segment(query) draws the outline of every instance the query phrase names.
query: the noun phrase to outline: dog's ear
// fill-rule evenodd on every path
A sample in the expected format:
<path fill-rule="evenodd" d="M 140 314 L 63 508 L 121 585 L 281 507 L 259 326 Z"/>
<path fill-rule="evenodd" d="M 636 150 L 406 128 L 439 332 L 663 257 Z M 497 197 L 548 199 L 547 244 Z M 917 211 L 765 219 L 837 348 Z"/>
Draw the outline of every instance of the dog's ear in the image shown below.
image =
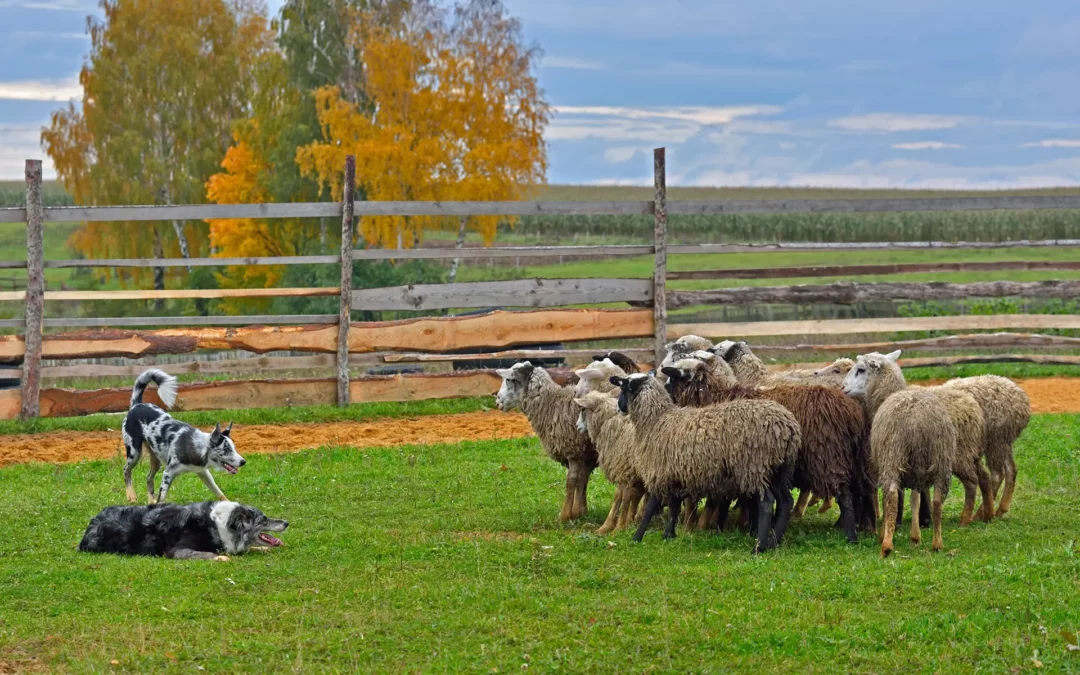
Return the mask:
<path fill-rule="evenodd" d="M 220 423 L 217 423 L 211 435 L 211 439 L 210 439 L 212 443 L 218 441 L 222 435 L 222 432 Z"/>
<path fill-rule="evenodd" d="M 230 436 L 231 430 L 233 425 L 233 421 L 230 421 L 226 429 L 222 431 L 222 435 L 228 437 Z"/>

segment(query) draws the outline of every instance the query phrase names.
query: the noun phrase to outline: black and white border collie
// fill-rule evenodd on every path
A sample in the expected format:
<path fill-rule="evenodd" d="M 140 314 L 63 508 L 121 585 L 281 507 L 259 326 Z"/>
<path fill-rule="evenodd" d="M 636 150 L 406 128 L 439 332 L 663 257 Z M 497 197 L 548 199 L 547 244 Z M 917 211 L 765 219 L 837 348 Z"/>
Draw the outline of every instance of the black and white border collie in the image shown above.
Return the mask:
<path fill-rule="evenodd" d="M 132 470 L 139 461 L 144 443 L 149 448 L 150 469 L 147 481 L 148 501 L 152 503 L 165 501 L 171 484 L 180 473 L 195 472 L 218 500 L 228 500 L 216 484 L 210 472 L 211 467 L 233 474 L 247 462 L 237 453 L 230 435 L 232 423 L 223 431 L 218 423 L 210 434 L 173 418 L 161 408 L 141 401 L 146 388 L 152 382 L 157 385 L 159 396 L 167 408 L 171 408 L 177 398 L 177 379 L 160 370 L 152 369 L 141 374 L 134 384 L 129 410 L 124 421 L 122 434 L 127 460 L 123 471 L 128 502 L 137 502 L 137 497 L 132 484 Z M 163 465 L 164 470 L 159 493 L 155 496 L 155 475 Z"/>
<path fill-rule="evenodd" d="M 191 504 L 154 504 L 147 506 L 108 506 L 91 520 L 79 545 L 79 551 L 87 552 L 153 556 L 164 556 L 177 559 L 197 559 L 227 561 L 229 555 L 243 554 L 257 543 L 270 547 L 282 546 L 281 540 L 266 532 L 282 532 L 289 526 L 287 521 L 269 518 L 257 508 L 233 502 L 208 501 Z"/>

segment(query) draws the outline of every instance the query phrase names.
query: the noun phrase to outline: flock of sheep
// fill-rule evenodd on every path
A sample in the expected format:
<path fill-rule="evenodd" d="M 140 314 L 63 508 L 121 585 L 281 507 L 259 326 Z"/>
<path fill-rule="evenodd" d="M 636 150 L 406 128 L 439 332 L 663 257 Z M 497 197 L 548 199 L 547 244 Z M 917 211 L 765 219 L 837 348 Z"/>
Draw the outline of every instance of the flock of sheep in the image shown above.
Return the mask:
<path fill-rule="evenodd" d="M 571 385 L 559 386 L 543 369 L 525 361 L 498 372 L 504 381 L 496 399 L 500 410 L 520 409 L 528 418 L 547 455 L 567 467 L 566 492 L 559 519 L 578 519 L 587 513 L 587 484 L 597 465 L 617 490 L 601 534 L 637 524 L 634 540 L 641 540 L 653 516 L 666 506 L 668 514 L 664 537 L 673 537 L 677 528 L 724 529 L 732 503 L 738 508 L 734 526 L 748 527 L 756 539 L 755 552 L 779 546 L 791 518 L 802 517 L 811 496 L 839 504 L 841 526 L 849 542 L 857 541 L 858 531 L 879 532 L 883 558 L 892 552 L 894 531 L 901 521 L 904 489 L 910 490 L 912 542 L 921 543 L 921 528 L 933 522 L 933 550 L 942 550 L 942 506 L 954 475 L 964 484 L 965 498 L 960 525 L 1001 516 L 1009 510 L 1017 478 L 1012 446 L 1030 420 L 1030 402 L 1021 387 L 998 375 L 958 378 L 939 386 L 909 387 L 896 361 L 900 352 L 867 354 L 816 370 L 770 372 L 744 342 L 713 342 L 697 336 L 686 336 L 669 344 L 659 372 L 641 373 L 633 361 L 618 351 L 596 356 Z M 793 487 L 800 490 L 798 505 L 790 494 Z"/>

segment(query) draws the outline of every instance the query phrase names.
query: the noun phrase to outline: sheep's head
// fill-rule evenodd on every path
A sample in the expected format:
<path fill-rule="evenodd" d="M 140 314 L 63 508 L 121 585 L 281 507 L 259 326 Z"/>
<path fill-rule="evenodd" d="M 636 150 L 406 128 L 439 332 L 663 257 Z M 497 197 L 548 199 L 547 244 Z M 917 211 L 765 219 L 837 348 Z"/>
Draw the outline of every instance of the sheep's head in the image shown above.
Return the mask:
<path fill-rule="evenodd" d="M 871 385 L 871 379 L 879 375 L 885 369 L 894 367 L 901 351 L 897 350 L 888 354 L 884 355 L 875 352 L 859 356 L 855 362 L 854 366 L 845 378 L 842 385 L 844 393 L 850 396 L 867 396 Z"/>
<path fill-rule="evenodd" d="M 677 361 L 696 351 L 703 350 L 708 350 L 713 347 L 713 343 L 706 338 L 694 335 L 686 335 L 672 342 L 668 343 L 665 347 L 667 353 L 660 367 L 671 366 Z"/>
<path fill-rule="evenodd" d="M 587 368 L 574 371 L 579 380 L 575 387 L 575 395 L 580 397 L 591 391 L 610 392 L 613 388 L 609 381 L 611 377 L 628 375 L 626 371 L 612 362 L 609 358 L 604 358 L 592 362 Z"/>
<path fill-rule="evenodd" d="M 732 363 L 745 353 L 752 353 L 749 347 L 745 341 L 735 341 L 725 340 L 709 350 L 727 362 Z"/>
<path fill-rule="evenodd" d="M 627 374 L 638 372 L 638 367 L 635 361 L 627 355 L 617 351 L 609 351 L 607 353 L 593 356 L 593 361 L 598 362 L 608 360 Z"/>
<path fill-rule="evenodd" d="M 702 350 L 693 353 L 687 357 L 679 360 L 669 366 L 664 366 L 661 370 L 668 379 L 664 386 L 668 393 L 674 396 L 677 387 L 683 386 L 687 383 L 699 377 L 706 368 L 711 367 L 716 358 L 715 354 Z"/>
<path fill-rule="evenodd" d="M 524 394 L 535 367 L 530 361 L 525 361 L 514 364 L 510 369 L 500 369 L 495 372 L 504 380 L 496 396 L 496 402 L 499 409 L 503 411 L 508 411 L 520 406 Z"/>
<path fill-rule="evenodd" d="M 619 411 L 624 414 L 628 414 L 631 403 L 641 391 L 643 387 L 650 378 L 654 378 L 654 371 L 647 374 L 641 373 L 631 375 L 627 377 L 611 377 L 610 382 L 620 388 L 620 394 L 618 400 Z"/>
<path fill-rule="evenodd" d="M 589 391 L 584 395 L 573 399 L 575 404 L 581 409 L 577 421 L 577 430 L 582 433 L 587 433 L 588 414 L 604 404 L 604 400 L 610 400 L 610 396 L 604 393 L 597 391 Z"/>
<path fill-rule="evenodd" d="M 835 375 L 846 376 L 855 364 L 854 360 L 843 357 L 838 359 L 828 366 L 814 371 L 815 376 Z"/>

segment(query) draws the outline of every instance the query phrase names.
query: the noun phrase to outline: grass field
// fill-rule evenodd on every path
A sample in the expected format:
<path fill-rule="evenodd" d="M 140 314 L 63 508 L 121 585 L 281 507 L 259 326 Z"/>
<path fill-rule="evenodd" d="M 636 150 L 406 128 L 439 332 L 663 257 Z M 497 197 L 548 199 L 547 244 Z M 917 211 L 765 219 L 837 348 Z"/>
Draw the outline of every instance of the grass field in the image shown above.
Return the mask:
<path fill-rule="evenodd" d="M 328 448 L 289 455 L 256 455 L 238 475 L 220 480 L 227 494 L 290 521 L 284 548 L 223 563 L 184 562 L 77 554 L 75 547 L 87 522 L 102 506 L 123 500 L 120 460 L 59 466 L 25 465 L 0 470 L 0 508 L 5 532 L 0 541 L 0 671 L 26 669 L 86 672 L 404 672 L 745 672 L 957 672 L 1080 671 L 1080 654 L 1068 650 L 1080 628 L 1080 563 L 1075 544 L 1080 482 L 1077 416 L 1038 416 L 1018 443 L 1019 484 L 1013 511 L 1002 521 L 958 529 L 959 485 L 947 501 L 944 555 L 899 540 L 896 555 L 883 562 L 871 537 L 851 547 L 831 525 L 836 512 L 797 523 L 781 550 L 753 558 L 750 538 L 739 534 L 687 535 L 665 542 L 655 530 L 636 546 L 626 532 L 603 538 L 591 533 L 603 518 L 612 490 L 599 475 L 593 478 L 587 521 L 566 527 L 556 521 L 564 471 L 543 456 L 535 440 L 363 450 Z M 204 486 L 188 476 L 176 482 L 172 495 L 179 501 L 205 498 Z"/>

